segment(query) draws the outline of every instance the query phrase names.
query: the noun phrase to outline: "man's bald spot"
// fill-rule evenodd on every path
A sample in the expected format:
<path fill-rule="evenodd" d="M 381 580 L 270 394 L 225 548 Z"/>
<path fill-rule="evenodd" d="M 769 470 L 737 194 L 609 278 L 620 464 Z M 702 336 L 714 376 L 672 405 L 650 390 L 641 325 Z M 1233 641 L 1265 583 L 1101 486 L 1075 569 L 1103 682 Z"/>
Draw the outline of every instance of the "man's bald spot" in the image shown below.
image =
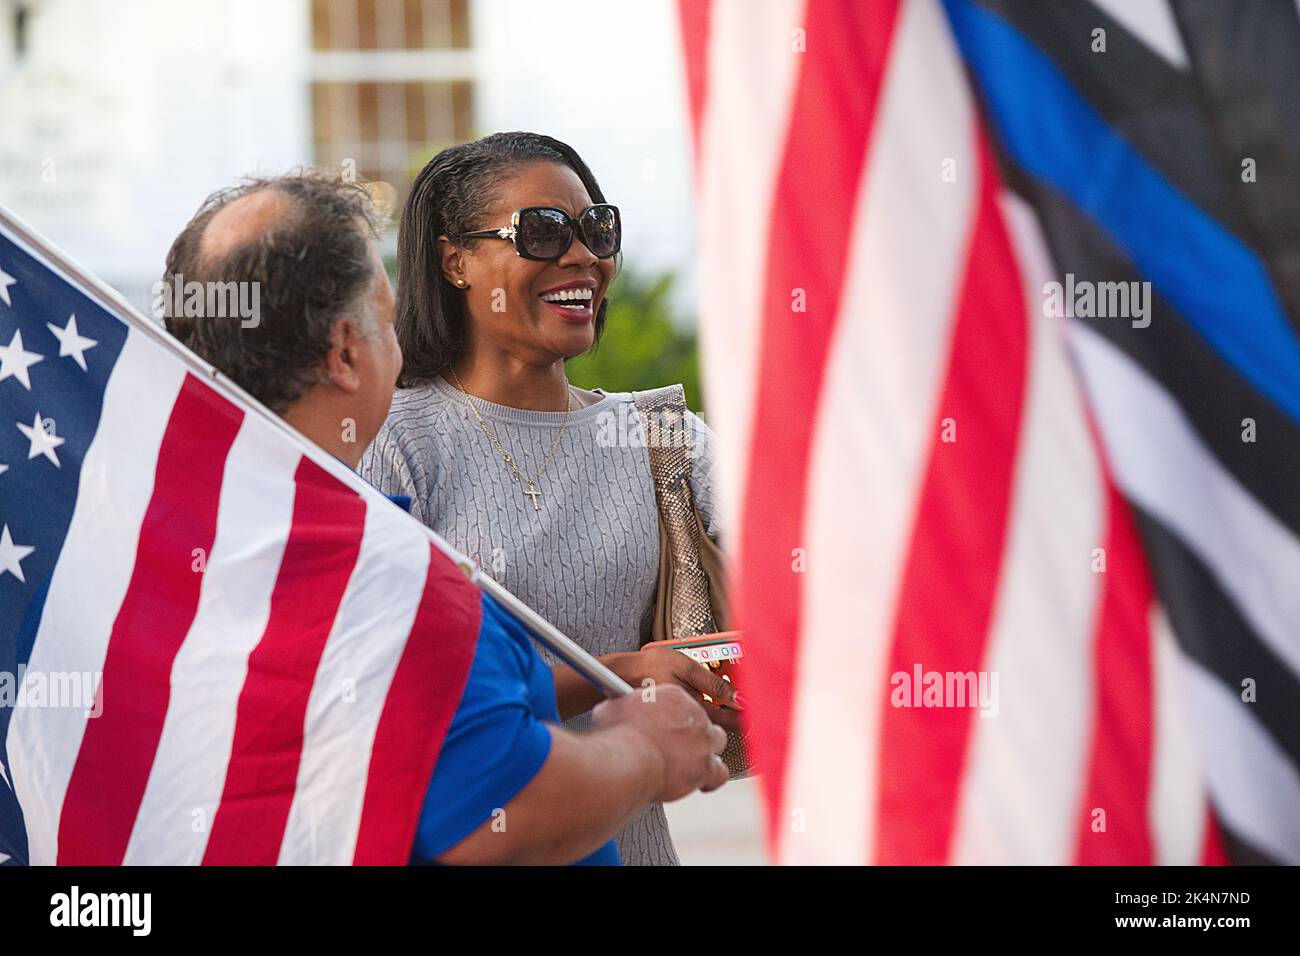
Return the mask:
<path fill-rule="evenodd" d="M 203 230 L 199 247 L 199 260 L 209 264 L 282 224 L 296 213 L 295 201 L 285 193 L 272 189 L 260 189 L 232 201 L 218 210 Z"/>

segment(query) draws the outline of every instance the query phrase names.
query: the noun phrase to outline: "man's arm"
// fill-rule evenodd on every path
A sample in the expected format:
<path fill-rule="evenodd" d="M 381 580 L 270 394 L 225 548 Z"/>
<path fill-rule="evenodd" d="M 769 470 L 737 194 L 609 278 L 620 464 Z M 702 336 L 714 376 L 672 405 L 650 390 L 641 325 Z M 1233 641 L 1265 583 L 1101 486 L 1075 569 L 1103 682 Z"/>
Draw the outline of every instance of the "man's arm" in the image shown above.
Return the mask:
<path fill-rule="evenodd" d="M 524 790 L 504 808 L 504 815 L 480 825 L 472 834 L 438 859 L 440 863 L 485 865 L 498 864 L 535 865 L 568 864 L 587 857 L 606 843 L 640 807 L 654 800 L 662 773 L 660 757 L 629 728 L 613 728 L 605 732 L 580 735 L 559 727 L 551 727 L 552 747 L 545 765 Z"/>
<path fill-rule="evenodd" d="M 590 855 L 613 837 L 640 807 L 650 802 L 675 800 L 699 789 L 714 790 L 727 780 L 727 769 L 718 756 L 727 741 L 725 733 L 710 722 L 702 707 L 677 686 L 659 687 L 653 700 L 644 700 L 638 692 L 600 705 L 593 715 L 593 732 L 582 734 L 551 726 L 551 750 L 541 770 L 504 809 L 504 816 L 488 820 L 437 859 L 448 864 L 569 864 Z"/>

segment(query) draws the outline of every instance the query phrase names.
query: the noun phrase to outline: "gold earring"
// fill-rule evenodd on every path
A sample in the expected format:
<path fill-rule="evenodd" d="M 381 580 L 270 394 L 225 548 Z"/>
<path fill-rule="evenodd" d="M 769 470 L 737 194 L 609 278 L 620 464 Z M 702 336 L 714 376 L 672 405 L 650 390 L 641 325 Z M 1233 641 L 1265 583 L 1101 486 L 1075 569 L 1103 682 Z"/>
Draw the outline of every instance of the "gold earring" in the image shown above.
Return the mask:
<path fill-rule="evenodd" d="M 457 287 L 462 289 L 466 288 L 466 281 L 462 278 L 456 280 Z"/>

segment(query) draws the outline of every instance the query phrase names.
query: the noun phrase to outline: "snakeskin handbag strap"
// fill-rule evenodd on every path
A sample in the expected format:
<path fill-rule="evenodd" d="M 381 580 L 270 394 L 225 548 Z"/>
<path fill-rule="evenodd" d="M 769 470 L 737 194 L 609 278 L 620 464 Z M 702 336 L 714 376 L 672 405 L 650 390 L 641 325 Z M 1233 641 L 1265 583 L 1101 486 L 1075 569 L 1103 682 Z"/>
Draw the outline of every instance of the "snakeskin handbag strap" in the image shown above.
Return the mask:
<path fill-rule="evenodd" d="M 691 450 L 683 386 L 679 384 L 632 394 L 644 429 L 651 473 L 660 517 L 662 542 L 666 560 L 661 561 L 660 600 L 666 621 L 656 621 L 656 628 L 665 623 L 667 633 L 656 633 L 656 639 L 682 638 L 720 632 L 727 623 L 717 615 L 726 615 L 726 584 L 719 551 L 705 536 L 691 489 Z M 750 734 L 729 732 L 726 747 L 721 755 L 732 780 L 752 774 Z M 700 556 L 711 553 L 715 581 Z"/>
<path fill-rule="evenodd" d="M 701 561 L 700 522 L 690 485 L 691 465 L 684 388 L 678 384 L 634 394 L 634 401 L 642 422 L 658 509 L 663 523 L 664 545 L 668 550 L 671 582 L 661 582 L 660 587 L 669 586 L 669 616 L 671 637 L 678 638 L 714 633 L 719 630 L 713 611 L 708 573 Z"/>

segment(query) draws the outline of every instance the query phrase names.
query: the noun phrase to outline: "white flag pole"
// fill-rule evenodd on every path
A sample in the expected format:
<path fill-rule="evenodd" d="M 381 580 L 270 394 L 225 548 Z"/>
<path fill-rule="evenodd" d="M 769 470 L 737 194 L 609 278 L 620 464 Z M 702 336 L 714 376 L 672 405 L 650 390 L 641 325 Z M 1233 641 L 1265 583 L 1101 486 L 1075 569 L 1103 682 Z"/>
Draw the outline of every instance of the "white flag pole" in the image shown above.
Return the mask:
<path fill-rule="evenodd" d="M 530 607 L 490 577 L 479 574 L 477 580 L 482 589 L 502 603 L 537 639 L 609 698 L 619 697 L 632 692 L 633 688 L 575 642 L 552 625 Z"/>

